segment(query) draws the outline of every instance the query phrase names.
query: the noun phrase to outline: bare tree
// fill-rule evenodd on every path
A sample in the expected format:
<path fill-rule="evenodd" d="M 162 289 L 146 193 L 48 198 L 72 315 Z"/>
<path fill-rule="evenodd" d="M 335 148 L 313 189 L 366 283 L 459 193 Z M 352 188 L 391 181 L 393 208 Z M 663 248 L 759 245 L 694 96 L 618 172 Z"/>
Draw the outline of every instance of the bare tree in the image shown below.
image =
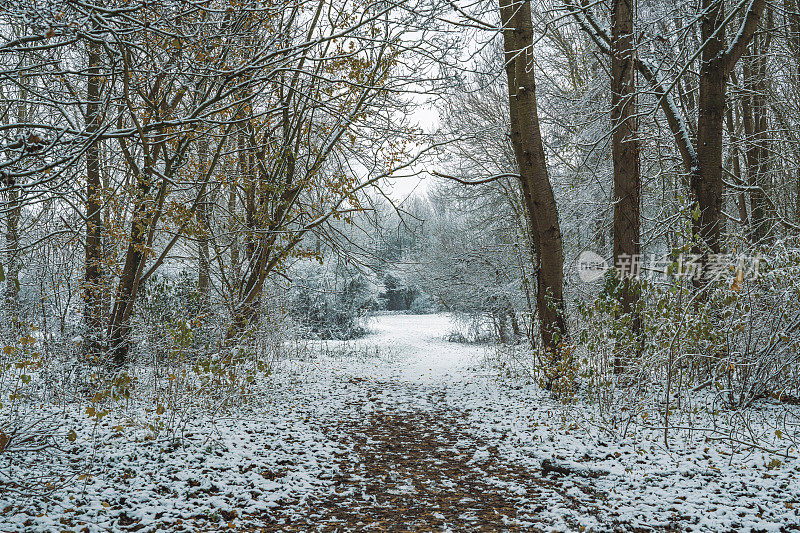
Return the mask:
<path fill-rule="evenodd" d="M 614 185 L 614 197 L 613 252 L 615 266 L 640 260 L 640 206 L 641 182 L 637 133 L 635 72 L 634 57 L 635 53 L 634 30 L 634 0 L 611 0 L 611 21 L 612 37 L 611 48 L 612 150 Z M 640 328 L 640 321 L 637 310 L 639 297 L 633 277 L 623 272 L 620 289 L 620 309 L 629 321 L 631 330 L 637 335 Z M 615 370 L 621 371 L 624 366 L 619 356 L 615 362 Z"/>
<path fill-rule="evenodd" d="M 103 122 L 101 107 L 101 83 L 102 69 L 101 44 L 92 39 L 87 39 L 87 96 L 85 116 L 86 120 L 86 133 L 90 140 L 86 153 L 86 185 L 85 200 L 86 234 L 85 238 L 84 317 L 86 324 L 86 349 L 89 354 L 95 356 L 102 352 L 102 333 L 103 270 L 102 244 L 103 232 L 103 189 L 101 179 L 101 152 L 99 136 Z M 93 21 L 93 27 L 95 31 L 99 30 L 99 22 Z"/>
<path fill-rule="evenodd" d="M 751 209 L 750 226 L 750 241 L 757 244 L 766 244 L 774 235 L 772 210 L 767 198 L 770 174 L 769 164 L 770 158 L 769 135 L 769 107 L 767 101 L 769 94 L 769 82 L 767 78 L 767 66 L 769 49 L 772 39 L 770 24 L 766 24 L 765 31 L 760 35 L 756 35 L 751 44 L 751 56 L 745 58 L 742 65 L 744 92 L 741 102 L 743 128 L 747 144 L 745 155 Z M 766 21 L 772 21 L 772 9 L 767 10 Z"/>
<path fill-rule="evenodd" d="M 703 0 L 700 6 L 700 47 L 693 57 L 699 57 L 700 66 L 696 142 L 692 142 L 691 122 L 685 117 L 671 93 L 681 80 L 667 82 L 656 62 L 640 55 L 635 64 L 637 69 L 654 89 L 684 163 L 684 170 L 690 178 L 690 190 L 697 207 L 692 232 L 696 239 L 694 251 L 707 259 L 707 254 L 721 252 L 721 223 L 723 200 L 723 145 L 727 80 L 752 39 L 766 4 L 766 0 L 753 0 L 747 4 L 738 30 L 730 44 L 726 38 L 726 31 L 734 19 L 731 13 L 726 13 L 724 2 L 720 0 Z M 605 53 L 611 54 L 611 38 L 596 19 L 588 3 L 574 4 L 567 0 L 567 8 L 576 18 L 583 29 Z M 687 65 L 679 71 L 685 73 Z"/>
<path fill-rule="evenodd" d="M 567 333 L 564 311 L 563 278 L 563 246 L 556 202 L 552 187 L 549 180 L 539 121 L 532 59 L 534 38 L 529 1 L 500 0 L 500 14 L 503 31 L 506 76 L 508 81 L 511 139 L 518 167 L 525 206 L 529 219 L 537 263 L 537 303 L 543 347 L 554 358 L 558 358 L 560 345 Z"/>

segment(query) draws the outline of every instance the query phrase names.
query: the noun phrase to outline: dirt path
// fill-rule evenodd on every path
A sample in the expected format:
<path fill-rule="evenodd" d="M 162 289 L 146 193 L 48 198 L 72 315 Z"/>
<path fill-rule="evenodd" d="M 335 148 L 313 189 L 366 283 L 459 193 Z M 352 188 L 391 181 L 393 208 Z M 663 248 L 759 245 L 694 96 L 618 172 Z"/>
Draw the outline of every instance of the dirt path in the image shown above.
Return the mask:
<path fill-rule="evenodd" d="M 291 515 L 272 518 L 263 531 L 541 531 L 542 515 L 554 501 L 590 516 L 594 509 L 586 507 L 586 493 L 578 503 L 556 478 L 549 478 L 540 471 L 529 471 L 504 461 L 495 445 L 472 437 L 464 428 L 465 413 L 448 407 L 441 387 L 385 381 L 380 383 L 354 378 L 350 384 L 366 388 L 368 404 L 354 401 L 340 419 L 324 428 L 327 433 L 356 452 L 338 456 L 340 473 L 333 478 L 330 493 L 313 496 L 297 508 L 294 504 Z M 574 521 L 568 524 L 571 530 L 582 531 L 580 522 Z M 593 497 L 600 497 L 587 486 L 584 491 Z M 394 398 L 405 399 L 402 403 L 394 402 Z"/>
<path fill-rule="evenodd" d="M 485 353 L 482 347 L 446 342 L 445 337 L 451 325 L 447 317 L 433 316 L 429 318 L 396 316 L 376 323 L 374 335 L 351 348 L 371 347 L 377 353 L 392 353 L 391 361 L 377 361 L 342 384 L 349 399 L 336 411 L 316 420 L 327 437 L 351 452 L 336 454 L 337 468 L 327 492 L 315 493 L 302 502 L 285 502 L 286 513 L 276 512 L 257 517 L 263 531 L 537 531 L 548 529 L 583 531 L 583 525 L 603 523 L 591 502 L 604 499 L 586 480 L 573 480 L 565 484 L 563 478 L 524 468 L 499 452 L 498 443 L 479 438 L 470 430 L 468 413 L 448 399 L 448 393 L 458 389 L 477 372 Z M 557 506 L 561 511 L 547 514 Z M 573 511 L 565 516 L 564 507 Z"/>

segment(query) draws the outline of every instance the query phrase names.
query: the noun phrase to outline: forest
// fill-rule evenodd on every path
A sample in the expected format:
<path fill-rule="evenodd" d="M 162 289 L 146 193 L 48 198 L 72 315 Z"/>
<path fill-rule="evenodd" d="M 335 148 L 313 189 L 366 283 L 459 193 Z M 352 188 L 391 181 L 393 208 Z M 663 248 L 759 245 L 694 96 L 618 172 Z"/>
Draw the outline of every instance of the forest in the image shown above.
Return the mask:
<path fill-rule="evenodd" d="M 800 522 L 800 39 L 800 0 L 1 0 L 0 5 L 0 516 L 0 532 L 201 531 L 796 531 Z"/>

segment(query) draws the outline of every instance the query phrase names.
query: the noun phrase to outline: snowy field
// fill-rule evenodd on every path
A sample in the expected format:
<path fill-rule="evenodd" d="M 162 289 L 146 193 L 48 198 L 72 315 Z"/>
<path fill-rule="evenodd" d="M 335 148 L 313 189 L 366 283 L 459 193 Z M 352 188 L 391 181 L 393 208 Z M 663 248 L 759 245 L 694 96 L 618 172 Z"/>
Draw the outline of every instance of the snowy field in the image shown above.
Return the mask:
<path fill-rule="evenodd" d="M 370 335 L 356 342 L 318 344 L 313 357 L 283 362 L 276 372 L 253 385 L 258 400 L 242 413 L 220 412 L 187 418 L 180 426 L 180 444 L 148 437 L 148 429 L 133 423 L 131 414 L 113 411 L 98 422 L 85 416 L 85 405 L 57 409 L 41 405 L 42 415 L 56 411 L 65 428 L 77 428 L 75 439 L 63 438 L 61 448 L 10 456 L 0 454 L 0 532 L 101 531 L 297 531 L 394 530 L 491 531 L 800 531 L 800 461 L 793 457 L 776 457 L 765 452 L 727 453 L 727 447 L 697 438 L 664 449 L 661 431 L 636 430 L 625 440 L 611 440 L 582 422 L 580 405 L 562 406 L 535 385 L 500 378 L 486 365 L 486 348 L 444 341 L 452 326 L 446 315 L 388 315 L 375 318 Z M 5 490 L 13 480 L 31 480 L 38 475 L 55 480 L 46 498 Z"/>

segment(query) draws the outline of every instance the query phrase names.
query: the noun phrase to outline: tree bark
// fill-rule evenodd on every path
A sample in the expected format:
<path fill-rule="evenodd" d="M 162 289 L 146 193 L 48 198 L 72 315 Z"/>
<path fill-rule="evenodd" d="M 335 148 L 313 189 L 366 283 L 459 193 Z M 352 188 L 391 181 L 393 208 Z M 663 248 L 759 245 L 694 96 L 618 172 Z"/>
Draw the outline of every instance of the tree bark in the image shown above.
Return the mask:
<path fill-rule="evenodd" d="M 7 200 L 5 207 L 6 219 L 6 230 L 5 237 L 6 259 L 5 285 L 3 297 L 6 312 L 11 326 L 15 329 L 20 326 L 19 303 L 21 261 L 20 256 L 20 237 L 19 228 L 22 212 L 22 193 L 21 184 L 9 176 L 5 183 L 0 181 L 0 187 L 5 185 Z M 20 74 L 18 79 L 19 91 L 16 108 L 16 122 L 23 125 L 29 121 L 30 109 L 28 102 L 29 95 L 27 89 L 28 81 L 24 75 Z M 27 63 L 25 55 L 20 58 L 20 67 L 24 69 Z"/>
<path fill-rule="evenodd" d="M 745 95 L 742 101 L 742 110 L 745 133 L 749 144 L 745 153 L 751 209 L 750 240 L 755 244 L 768 244 L 773 236 L 773 218 L 767 194 L 769 187 L 769 130 L 766 95 L 768 90 L 767 69 L 767 55 L 771 39 L 768 30 L 761 38 L 752 40 L 752 57 L 744 61 L 743 72 Z"/>
<path fill-rule="evenodd" d="M 710 254 L 719 254 L 721 249 L 720 220 L 722 208 L 722 172 L 723 126 L 727 77 L 725 57 L 725 43 L 724 4 L 719 0 L 702 0 L 701 37 L 702 44 L 699 90 L 698 133 L 697 143 L 698 165 L 692 169 L 690 176 L 690 185 L 699 213 L 693 214 L 693 234 L 698 241 L 694 243 L 693 252 L 705 258 Z"/>
<path fill-rule="evenodd" d="M 109 319 L 107 334 L 111 356 L 111 363 L 115 366 L 122 366 L 127 362 L 130 345 L 131 326 L 130 322 L 143 273 L 146 258 L 152 246 L 155 235 L 155 229 L 162 212 L 167 190 L 172 172 L 170 163 L 166 164 L 163 173 L 165 177 L 161 182 L 155 195 L 151 195 L 155 181 L 154 165 L 162 153 L 166 161 L 164 135 L 159 130 L 159 135 L 150 140 L 143 140 L 144 165 L 140 168 L 136 165 L 124 139 L 118 141 L 131 169 L 135 172 L 135 185 L 130 227 L 130 239 L 127 249 L 123 268 L 116 291 L 113 309 Z"/>
<path fill-rule="evenodd" d="M 500 15 L 503 28 L 504 47 L 509 96 L 509 109 L 511 128 L 511 138 L 520 174 L 520 182 L 527 213 L 531 223 L 532 236 L 537 262 L 537 309 L 540 321 L 540 332 L 544 348 L 556 360 L 562 340 L 567 333 L 564 311 L 563 286 L 563 248 L 557 207 L 552 187 L 549 180 L 539 121 L 532 59 L 533 47 L 533 32 L 530 0 L 499 0 Z"/>
<path fill-rule="evenodd" d="M 748 59 L 743 69 L 745 93 L 741 103 L 744 129 L 747 146 L 745 153 L 745 164 L 747 172 L 747 183 L 750 200 L 751 214 L 748 235 L 751 243 L 758 244 L 764 238 L 767 223 L 766 216 L 766 201 L 763 188 L 762 190 L 764 178 L 761 173 L 765 163 L 761 159 L 763 155 L 759 140 L 761 136 L 761 112 L 757 109 L 759 105 L 759 99 L 754 93 L 757 85 L 756 78 L 757 65 L 747 63 L 758 63 L 758 59 Z"/>
<path fill-rule="evenodd" d="M 788 21 L 789 37 L 788 41 L 789 47 L 793 61 L 792 75 L 790 81 L 795 90 L 793 94 L 788 95 L 790 100 L 796 103 L 795 110 L 798 106 L 798 92 L 797 88 L 800 87 L 800 2 L 797 0 L 784 0 L 784 9 Z M 795 186 L 795 206 L 794 217 L 796 222 L 800 223 L 800 168 L 796 169 Z M 795 149 L 795 164 L 800 163 L 800 150 Z"/>
<path fill-rule="evenodd" d="M 102 118 L 100 106 L 101 75 L 100 66 L 101 61 L 99 44 L 89 40 L 88 45 L 88 71 L 86 117 L 86 132 L 91 140 L 86 152 L 86 199 L 85 214 L 86 218 L 84 292 L 84 320 L 86 331 L 86 353 L 91 356 L 97 356 L 102 350 L 103 302 L 102 234 L 103 230 L 103 192 L 101 180 L 101 165 L 100 142 L 94 138 L 100 130 Z"/>
<path fill-rule="evenodd" d="M 613 129 L 611 144 L 612 158 L 614 166 L 614 262 L 615 266 L 632 265 L 640 260 L 640 211 L 641 177 L 639 171 L 639 148 L 636 136 L 637 131 L 636 116 L 636 98 L 633 31 L 633 0 L 611 0 L 611 125 Z M 638 335 L 640 322 L 637 311 L 639 299 L 635 281 L 630 274 L 623 269 L 620 281 L 620 312 L 625 316 L 634 335 Z M 614 371 L 619 374 L 626 366 L 618 349 L 614 362 Z"/>
<path fill-rule="evenodd" d="M 114 366 L 121 366 L 126 363 L 130 344 L 130 321 L 144 262 L 148 231 L 151 225 L 154 214 L 153 200 L 149 198 L 152 181 L 152 174 L 145 169 L 145 175 L 137 177 L 137 185 L 134 202 L 131 226 L 130 241 L 127 248 L 123 270 L 118 285 L 113 310 L 109 320 L 108 337 L 111 354 L 111 361 Z"/>
<path fill-rule="evenodd" d="M 730 105 L 726 111 L 726 119 L 730 140 L 729 156 L 732 169 L 732 173 L 737 185 L 744 185 L 742 175 L 738 144 L 740 141 L 737 131 L 737 123 L 734 119 L 733 109 Z M 749 218 L 745 191 L 740 190 L 736 194 L 736 205 L 740 222 L 745 228 L 749 228 Z"/>
<path fill-rule="evenodd" d="M 238 171 L 239 181 L 242 185 L 244 192 L 245 226 L 246 226 L 245 239 L 245 252 L 248 260 L 252 260 L 255 252 L 256 242 L 256 221 L 255 180 L 253 175 L 254 169 L 254 165 L 252 159 L 252 148 L 248 143 L 246 127 L 243 125 L 239 131 L 238 140 Z"/>
<path fill-rule="evenodd" d="M 266 185 L 270 177 L 264 174 L 268 167 L 264 152 L 251 150 L 248 179 L 250 183 L 250 190 L 246 196 L 251 197 L 246 207 L 248 231 L 253 234 L 252 250 L 248 252 L 249 274 L 242 283 L 238 302 L 234 310 L 233 320 L 225 336 L 229 340 L 240 334 L 250 325 L 257 322 L 264 284 L 268 276 L 281 258 L 281 254 L 276 254 L 277 230 L 284 226 L 285 218 L 299 195 L 302 186 L 295 185 L 296 162 L 293 131 L 290 120 L 291 91 L 286 96 L 281 87 L 279 95 L 282 109 L 282 161 L 283 183 L 280 191 L 273 191 L 271 187 L 266 186 L 256 193 L 256 166 L 260 169 L 260 182 Z M 272 213 L 267 213 L 269 205 L 273 206 Z M 250 144 L 255 147 L 258 143 L 254 139 Z M 300 236 L 295 237 L 298 241 Z"/>
<path fill-rule="evenodd" d="M 210 270 L 210 219 L 211 203 L 208 197 L 207 190 L 204 197 L 200 199 L 197 212 L 197 218 L 199 227 L 198 244 L 198 291 L 200 299 L 200 308 L 203 313 L 209 308 Z M 200 170 L 199 174 L 205 176 L 207 171 L 208 157 L 208 139 L 200 139 L 198 143 L 198 157 L 200 165 Z M 205 189 L 205 179 L 200 187 Z"/>
<path fill-rule="evenodd" d="M 699 164 L 690 171 L 690 188 L 697 206 L 692 218 L 693 252 L 701 256 L 700 278 L 694 279 L 696 286 L 708 272 L 707 265 L 710 254 L 719 254 L 722 248 L 721 235 L 721 223 L 723 198 L 722 159 L 723 147 L 723 126 L 725 114 L 726 85 L 728 77 L 753 37 L 766 4 L 765 0 L 754 0 L 749 4 L 740 29 L 732 43 L 726 45 L 726 28 L 724 2 L 720 0 L 702 0 L 701 35 L 702 46 L 700 72 L 697 151 Z"/>
<path fill-rule="evenodd" d="M 21 209 L 20 188 L 18 184 L 9 181 L 7 185 L 6 222 L 6 232 L 5 236 L 6 248 L 6 263 L 4 299 L 7 314 L 12 326 L 17 327 L 19 323 L 19 277 L 21 266 L 19 257 L 20 245 L 19 225 L 21 217 Z"/>
<path fill-rule="evenodd" d="M 660 79 L 656 65 L 637 57 L 634 65 L 653 87 L 674 137 L 690 179 L 690 188 L 699 212 L 693 220 L 694 252 L 702 255 L 704 264 L 708 259 L 708 253 L 717 253 L 721 250 L 722 176 L 722 158 L 723 124 L 727 78 L 751 40 L 766 5 L 766 0 L 752 0 L 747 6 L 740 29 L 729 46 L 725 43 L 726 24 L 723 0 L 701 0 L 701 34 L 700 81 L 698 111 L 698 129 L 696 145 L 692 145 L 689 129 L 669 93 L 670 86 Z M 593 16 L 586 0 L 578 0 L 572 11 L 582 28 L 605 53 L 610 53 L 611 38 Z M 567 0 L 569 6 L 573 1 Z"/>
<path fill-rule="evenodd" d="M 242 281 L 239 238 L 240 228 L 238 224 L 236 215 L 237 203 L 237 184 L 233 182 L 228 185 L 228 200 L 227 204 L 228 220 L 228 232 L 230 236 L 230 267 L 232 282 L 231 286 L 235 293 L 232 297 L 238 296 L 241 289 Z"/>

